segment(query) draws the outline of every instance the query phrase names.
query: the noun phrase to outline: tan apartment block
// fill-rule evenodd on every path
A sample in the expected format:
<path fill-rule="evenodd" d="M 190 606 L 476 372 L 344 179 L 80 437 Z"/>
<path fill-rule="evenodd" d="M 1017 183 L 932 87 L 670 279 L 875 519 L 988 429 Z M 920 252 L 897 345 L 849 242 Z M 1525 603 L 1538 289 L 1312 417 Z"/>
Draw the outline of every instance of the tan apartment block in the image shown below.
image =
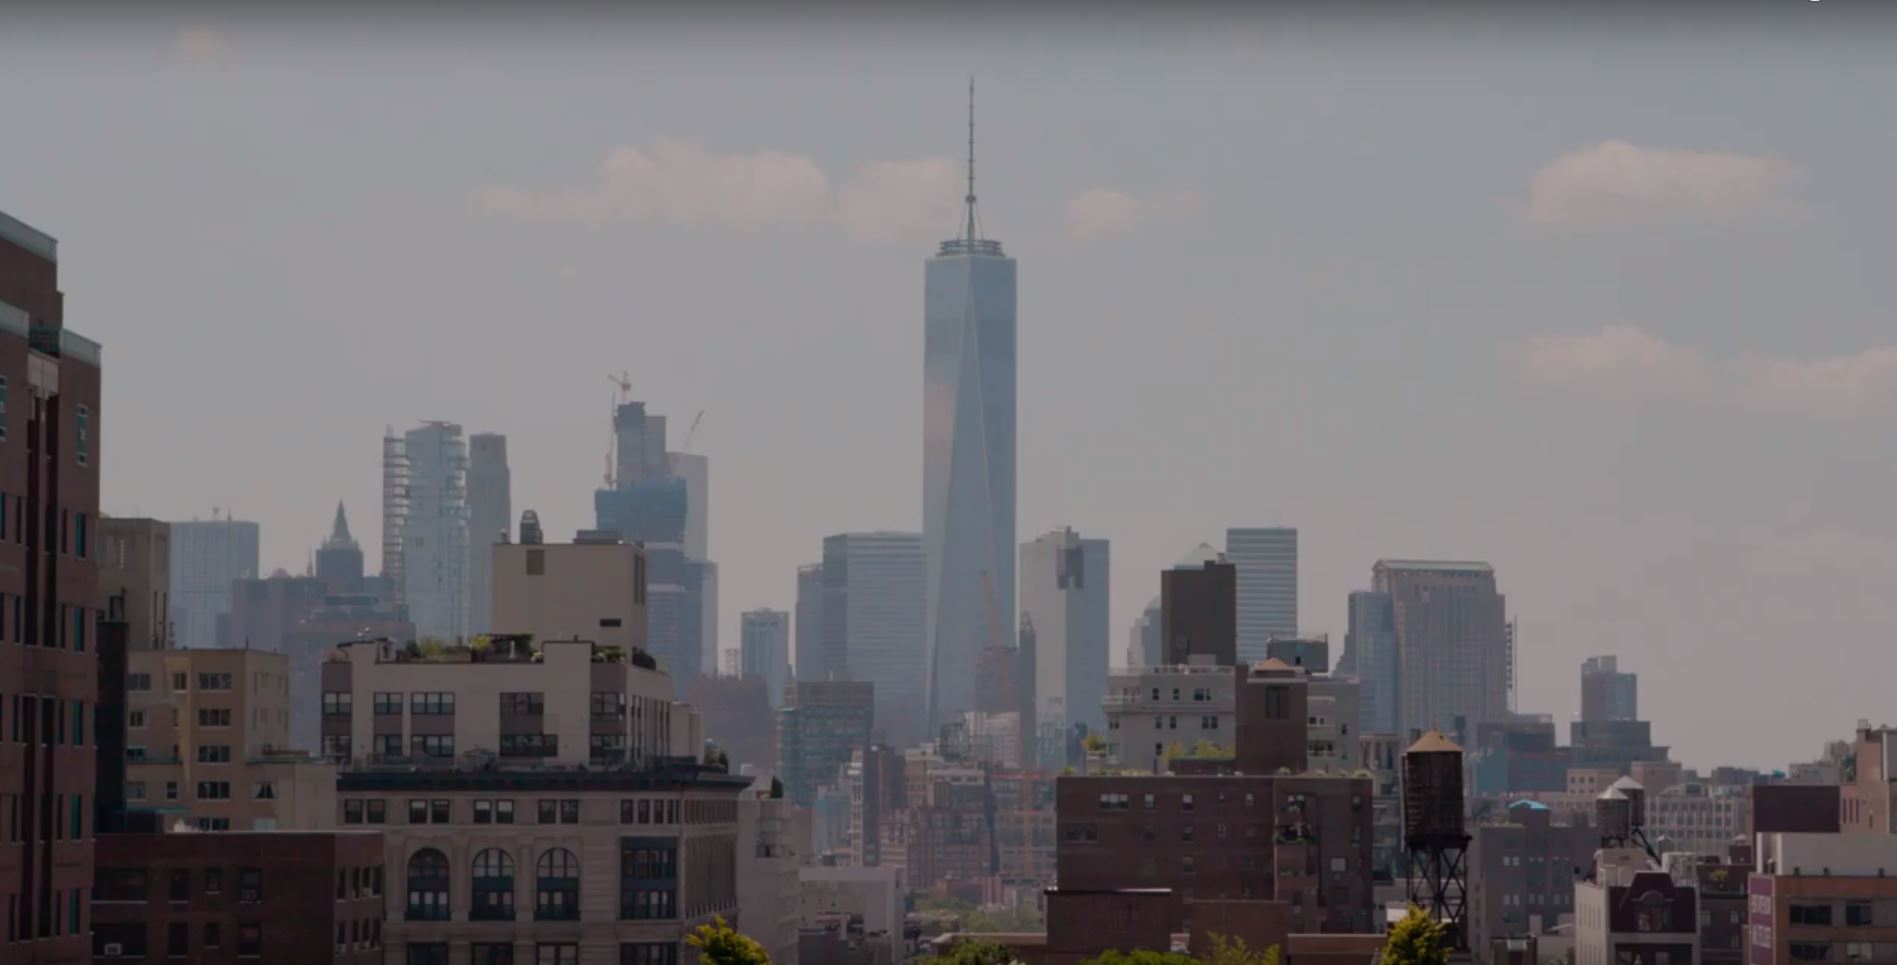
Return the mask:
<path fill-rule="evenodd" d="M 180 649 L 176 650 L 133 650 L 127 659 L 127 803 L 134 807 L 155 809 L 166 815 L 167 824 L 180 821 L 205 830 L 323 829 L 333 822 L 335 765 L 288 746 L 290 703 L 288 658 L 281 654 L 245 649 Z"/>
<path fill-rule="evenodd" d="M 322 669 L 322 756 L 355 767 L 392 764 L 440 767 L 494 763 L 504 766 L 586 765 L 598 767 L 642 767 L 665 757 L 695 757 L 703 741 L 698 715 L 688 704 L 672 700 L 673 683 L 642 650 L 600 645 L 587 640 L 541 640 L 497 635 L 483 645 L 427 651 L 383 641 L 353 643 L 337 648 Z"/>
<path fill-rule="evenodd" d="M 497 544 L 492 547 L 492 611 L 490 625 L 494 634 L 532 635 L 540 639 L 582 639 L 627 651 L 646 649 L 646 561 L 641 546 L 603 539 L 565 544 Z"/>

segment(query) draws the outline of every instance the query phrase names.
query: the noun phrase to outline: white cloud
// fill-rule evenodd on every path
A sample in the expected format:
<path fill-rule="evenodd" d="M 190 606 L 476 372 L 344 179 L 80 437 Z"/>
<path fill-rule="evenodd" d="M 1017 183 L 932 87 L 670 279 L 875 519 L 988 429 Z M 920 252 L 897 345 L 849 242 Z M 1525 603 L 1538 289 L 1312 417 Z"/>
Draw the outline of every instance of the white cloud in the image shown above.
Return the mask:
<path fill-rule="evenodd" d="M 1063 215 L 1070 237 L 1085 239 L 1125 235 L 1154 222 L 1195 213 L 1202 204 L 1197 192 L 1186 190 L 1145 197 L 1141 197 L 1110 189 L 1094 188 L 1067 199 L 1063 207 Z"/>
<path fill-rule="evenodd" d="M 689 139 L 659 138 L 649 151 L 627 145 L 614 149 L 602 162 L 590 183 L 540 190 L 495 185 L 478 193 L 477 204 L 487 212 L 529 220 L 599 224 L 614 221 L 645 222 L 749 234 L 780 228 L 841 231 L 854 239 L 870 241 L 933 236 L 954 229 L 962 192 L 955 163 L 945 158 L 872 162 L 859 166 L 850 179 L 836 184 L 811 158 L 774 150 L 745 154 L 718 154 Z"/>
<path fill-rule="evenodd" d="M 1698 389 L 1708 383 L 1710 374 L 1709 364 L 1697 351 L 1672 344 L 1628 325 L 1609 325 L 1588 335 L 1547 335 L 1530 338 L 1513 347 L 1510 354 L 1517 370 L 1532 381 L 1585 388 L 1614 394 Z"/>
<path fill-rule="evenodd" d="M 223 54 L 225 44 L 221 35 L 208 26 L 197 26 L 180 31 L 175 43 L 175 54 L 178 59 L 188 64 L 204 64 L 214 61 Z"/>
<path fill-rule="evenodd" d="M 1711 360 L 1692 347 L 1675 345 L 1632 326 L 1611 324 L 1589 335 L 1542 335 L 1518 342 L 1505 353 L 1516 374 L 1532 381 L 1622 396 L 1660 392 L 1694 392 L 1721 403 L 1739 405 L 1758 411 L 1834 416 L 1897 411 L 1897 346 L 1872 347 L 1853 354 L 1820 358 L 1758 358 L 1730 361 Z"/>
<path fill-rule="evenodd" d="M 1532 175 L 1525 217 L 1533 223 L 1562 227 L 1610 226 L 1665 219 L 1731 220 L 1749 213 L 1785 207 L 1779 192 L 1797 171 L 1791 162 L 1775 157 L 1639 147 L 1624 141 L 1612 140 L 1559 157 Z"/>
<path fill-rule="evenodd" d="M 1854 354 L 1814 359 L 1773 359 L 1743 363 L 1737 367 L 1741 394 L 1746 403 L 1761 409 L 1836 415 L 1892 408 L 1897 401 L 1897 346 L 1868 348 Z"/>

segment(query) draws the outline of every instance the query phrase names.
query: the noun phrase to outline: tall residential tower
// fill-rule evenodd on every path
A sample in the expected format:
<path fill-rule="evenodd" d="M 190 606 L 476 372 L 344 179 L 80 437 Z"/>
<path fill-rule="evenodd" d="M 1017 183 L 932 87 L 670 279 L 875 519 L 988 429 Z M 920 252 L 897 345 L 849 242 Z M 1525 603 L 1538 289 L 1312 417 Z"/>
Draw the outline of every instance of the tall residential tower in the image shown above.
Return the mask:
<path fill-rule="evenodd" d="M 1066 727 L 1084 722 L 1094 733 L 1105 729 L 1104 703 L 1109 662 L 1108 616 L 1109 546 L 1107 540 L 1083 538 L 1070 528 L 1051 532 L 1020 546 L 1022 634 L 1032 631 L 1034 642 L 1035 717 L 1040 724 L 1059 721 Z"/>
<path fill-rule="evenodd" d="M 931 729 L 976 708 L 976 681 L 982 652 L 991 645 L 1012 643 L 1014 603 L 1016 412 L 1016 265 L 998 241 L 981 239 L 974 192 L 973 87 L 970 91 L 968 180 L 962 236 L 942 243 L 925 269 L 924 452 L 924 540 L 927 564 L 927 696 Z"/>

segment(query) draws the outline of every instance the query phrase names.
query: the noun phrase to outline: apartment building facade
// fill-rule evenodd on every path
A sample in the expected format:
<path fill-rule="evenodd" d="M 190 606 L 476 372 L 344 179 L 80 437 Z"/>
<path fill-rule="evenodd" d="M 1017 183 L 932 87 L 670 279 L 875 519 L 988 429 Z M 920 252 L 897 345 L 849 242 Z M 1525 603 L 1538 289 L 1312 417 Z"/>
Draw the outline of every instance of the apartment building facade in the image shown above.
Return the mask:
<path fill-rule="evenodd" d="M 12 833 L 0 838 L 0 910 L 9 944 L 0 945 L 0 961 L 28 963 L 84 962 L 88 954 L 84 893 L 92 884 L 94 823 L 86 817 L 95 791 L 94 715 L 98 694 L 97 624 L 104 602 L 99 583 L 96 540 L 100 505 L 102 348 L 64 326 L 56 239 L 0 212 L 0 716 L 0 818 Z"/>
<path fill-rule="evenodd" d="M 587 640 L 538 640 L 496 636 L 485 646 L 423 651 L 378 640 L 340 646 L 322 669 L 322 756 L 350 767 L 396 764 L 449 769 L 458 763 L 533 766 L 585 764 L 598 767 L 640 767 L 669 757 L 695 757 L 703 739 L 698 717 L 689 705 L 672 700 L 672 681 L 640 651 L 604 647 Z"/>
<path fill-rule="evenodd" d="M 384 894 L 387 884 L 382 835 L 359 831 L 202 834 L 184 833 L 106 834 L 98 838 L 98 879 L 93 895 L 92 961 L 102 963 L 172 960 L 215 965 L 266 962 L 288 965 L 378 965 L 386 960 L 383 944 Z"/>
<path fill-rule="evenodd" d="M 128 654 L 126 684 L 126 800 L 129 807 L 159 811 L 167 823 L 218 831 L 312 830 L 332 827 L 336 765 L 290 745 L 292 690 L 289 657 L 256 649 L 207 649 L 135 650 Z"/>

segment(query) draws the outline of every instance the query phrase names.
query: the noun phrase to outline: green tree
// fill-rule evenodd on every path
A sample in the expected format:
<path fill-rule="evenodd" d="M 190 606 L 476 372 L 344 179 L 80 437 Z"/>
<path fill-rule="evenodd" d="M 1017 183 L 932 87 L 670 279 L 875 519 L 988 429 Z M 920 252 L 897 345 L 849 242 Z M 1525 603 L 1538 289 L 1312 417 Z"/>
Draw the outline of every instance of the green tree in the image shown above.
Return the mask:
<path fill-rule="evenodd" d="M 1107 748 L 1107 742 L 1103 736 L 1097 733 L 1089 733 L 1081 742 L 1082 748 L 1088 753 L 1092 754 L 1105 752 Z"/>
<path fill-rule="evenodd" d="M 1447 934 L 1446 926 L 1430 916 L 1419 907 L 1412 905 L 1407 916 L 1392 928 L 1381 958 L 1382 965 L 1447 965 L 1449 950 L 1445 947 Z"/>
<path fill-rule="evenodd" d="M 1103 953 L 1099 956 L 1084 963 L 1084 965 L 1197 965 L 1196 961 L 1189 956 L 1173 952 L 1161 952 L 1149 949 L 1136 949 L 1129 952 L 1114 950 Z"/>
<path fill-rule="evenodd" d="M 988 941 L 963 941 L 956 944 L 943 954 L 927 960 L 935 965 L 1014 965 L 1016 958 L 1013 952 L 999 943 Z"/>
<path fill-rule="evenodd" d="M 1242 938 L 1214 933 L 1210 935 L 1211 946 L 1208 954 L 1200 961 L 1200 965 L 1280 965 L 1281 955 L 1279 946 L 1270 946 L 1261 952 L 1250 947 Z"/>
<path fill-rule="evenodd" d="M 687 943 L 701 953 L 701 960 L 707 965 L 771 965 L 768 953 L 759 943 L 733 929 L 720 917 L 715 917 L 711 922 L 700 926 L 687 936 Z"/>

